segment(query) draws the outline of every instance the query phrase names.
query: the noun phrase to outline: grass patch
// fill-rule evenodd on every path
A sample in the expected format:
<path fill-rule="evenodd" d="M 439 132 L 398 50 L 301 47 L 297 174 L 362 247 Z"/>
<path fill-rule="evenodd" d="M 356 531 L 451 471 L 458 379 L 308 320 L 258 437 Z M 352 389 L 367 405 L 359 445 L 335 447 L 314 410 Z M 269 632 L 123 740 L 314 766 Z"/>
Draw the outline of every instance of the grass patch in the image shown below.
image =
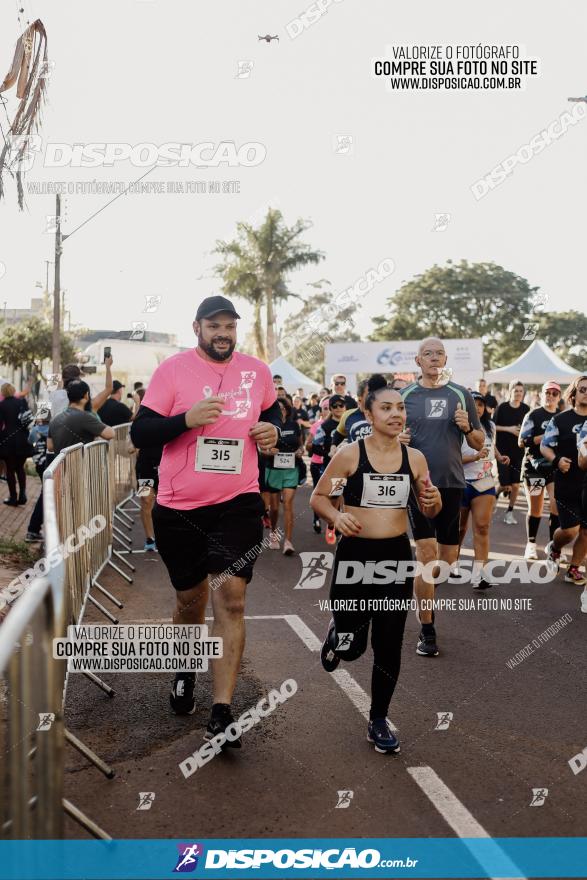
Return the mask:
<path fill-rule="evenodd" d="M 2 563 L 15 568 L 24 567 L 28 567 L 39 559 L 41 554 L 39 545 L 31 545 L 21 542 L 5 538 L 0 538 L 0 560 Z"/>

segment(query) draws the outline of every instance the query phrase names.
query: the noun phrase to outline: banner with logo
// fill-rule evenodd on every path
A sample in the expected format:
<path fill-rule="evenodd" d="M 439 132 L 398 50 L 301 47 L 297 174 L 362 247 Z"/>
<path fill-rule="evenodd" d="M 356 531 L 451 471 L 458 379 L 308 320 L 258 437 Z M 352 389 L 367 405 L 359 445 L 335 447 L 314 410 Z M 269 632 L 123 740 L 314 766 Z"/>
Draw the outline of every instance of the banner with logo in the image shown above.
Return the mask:
<path fill-rule="evenodd" d="M 267 880 L 278 878 L 327 878 L 331 880 L 387 878 L 534 878 L 584 878 L 587 838 L 396 838 L 370 838 L 320 839 L 316 838 L 173 840 L 63 841 L 0 841 L 0 877 L 5 880 L 72 880 L 161 880 L 182 875 L 198 878 L 233 880 L 237 877 L 252 877 Z"/>
<path fill-rule="evenodd" d="M 392 340 L 391 341 L 373 342 L 328 343 L 325 347 L 325 370 L 327 379 L 334 373 L 341 372 L 348 376 L 360 373 L 417 373 L 419 368 L 415 362 L 420 340 Z M 473 387 L 476 380 L 483 376 L 483 351 L 482 340 L 478 338 L 470 339 L 447 339 L 443 341 L 447 356 L 447 367 L 452 368 L 454 381 L 467 387 Z"/>

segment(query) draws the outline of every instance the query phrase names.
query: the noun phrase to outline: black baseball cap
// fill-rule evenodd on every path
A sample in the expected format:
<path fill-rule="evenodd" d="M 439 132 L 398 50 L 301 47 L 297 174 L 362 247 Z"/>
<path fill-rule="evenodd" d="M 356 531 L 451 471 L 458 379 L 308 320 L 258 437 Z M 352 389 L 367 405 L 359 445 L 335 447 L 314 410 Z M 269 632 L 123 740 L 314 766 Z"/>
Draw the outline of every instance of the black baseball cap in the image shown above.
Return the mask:
<path fill-rule="evenodd" d="M 69 402 L 80 402 L 84 396 L 90 392 L 90 389 L 88 384 L 82 380 L 72 380 L 67 386 L 67 394 Z"/>
<path fill-rule="evenodd" d="M 199 321 L 204 318 L 210 318 L 219 313 L 226 312 L 231 314 L 237 319 L 241 317 L 236 311 L 231 301 L 220 295 L 206 297 L 200 304 L 196 312 L 195 320 Z"/>
<path fill-rule="evenodd" d="M 336 394 L 332 394 L 329 399 L 329 407 L 332 408 L 336 404 L 340 404 L 345 405 L 345 399 L 342 395 Z"/>
<path fill-rule="evenodd" d="M 114 379 L 112 389 L 112 393 L 114 393 L 121 389 L 125 387 L 125 385 L 119 381 Z"/>

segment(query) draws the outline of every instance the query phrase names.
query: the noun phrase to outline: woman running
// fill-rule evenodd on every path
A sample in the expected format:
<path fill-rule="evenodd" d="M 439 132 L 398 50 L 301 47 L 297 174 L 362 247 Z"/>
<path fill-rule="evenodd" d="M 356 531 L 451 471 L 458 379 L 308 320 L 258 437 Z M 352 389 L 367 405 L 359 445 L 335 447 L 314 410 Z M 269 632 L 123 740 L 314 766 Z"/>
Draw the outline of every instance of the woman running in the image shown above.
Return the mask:
<path fill-rule="evenodd" d="M 545 494 L 549 497 L 549 530 L 551 542 L 559 525 L 558 511 L 554 494 L 554 467 L 540 452 L 540 447 L 546 428 L 552 417 L 558 413 L 561 396 L 561 386 L 556 382 L 551 380 L 543 384 L 541 405 L 527 414 L 522 424 L 518 444 L 526 450 L 523 466 L 523 475 L 528 506 L 527 525 L 527 543 L 524 556 L 529 560 L 538 560 L 536 541 L 541 519 Z"/>
<path fill-rule="evenodd" d="M 329 412 L 329 398 L 325 397 L 319 403 L 319 409 L 315 421 L 312 423 L 306 445 L 306 450 L 310 456 L 310 470 L 313 486 L 315 488 L 319 480 L 324 468 L 324 462 L 323 455 L 314 452 L 313 448 L 316 434 L 319 429 L 322 422 L 328 418 Z M 313 512 L 313 529 L 317 534 L 321 534 L 321 519 Z"/>
<path fill-rule="evenodd" d="M 508 498 L 508 508 L 504 517 L 504 523 L 511 525 L 516 525 L 517 521 L 514 514 L 514 509 L 520 487 L 523 452 L 518 445 L 518 438 L 523 420 L 530 408 L 523 402 L 525 391 L 523 383 L 519 381 L 512 381 L 509 386 L 509 399 L 500 403 L 495 412 L 494 417 L 497 433 L 496 447 L 502 456 L 508 457 L 508 465 L 498 465 L 500 489 Z"/>
<path fill-rule="evenodd" d="M 294 516 L 293 509 L 294 499 L 299 479 L 297 463 L 303 452 L 301 445 L 301 430 L 295 419 L 293 408 L 287 399 L 278 399 L 282 418 L 281 435 L 277 446 L 271 450 L 272 456 L 268 461 L 265 475 L 266 485 L 270 493 L 270 519 L 271 525 L 270 550 L 280 550 L 280 543 L 276 530 L 279 515 L 280 499 L 283 499 L 285 539 L 282 553 L 287 556 L 293 555 L 295 551 L 292 541 Z"/>
<path fill-rule="evenodd" d="M 478 415 L 486 436 L 484 446 L 478 451 L 468 445 L 466 437 L 462 439 L 462 455 L 463 467 L 466 484 L 461 503 L 460 518 L 460 546 L 462 546 L 467 530 L 470 511 L 472 516 L 473 526 L 474 565 L 472 576 L 472 585 L 474 589 L 486 589 L 495 586 L 484 577 L 483 566 L 487 563 L 489 556 L 489 534 L 491 521 L 496 499 L 495 481 L 492 472 L 493 461 L 497 458 L 500 465 L 505 466 L 509 465 L 509 458 L 495 449 L 496 430 L 487 410 L 484 396 L 478 392 L 472 392 Z"/>
<path fill-rule="evenodd" d="M 311 506 L 319 516 L 333 523 L 342 536 L 336 548 L 330 594 L 333 617 L 320 657 L 326 671 L 334 671 L 340 660 L 353 661 L 365 652 L 371 623 L 371 643 L 374 657 L 371 686 L 371 704 L 367 738 L 380 753 L 399 752 L 399 743 L 386 717 L 400 670 L 402 640 L 414 578 L 400 572 L 391 571 L 395 564 L 412 560 L 411 548 L 407 533 L 407 506 L 410 492 L 417 491 L 421 512 L 430 517 L 437 515 L 442 507 L 439 490 L 430 484 L 426 460 L 422 453 L 398 442 L 406 420 L 405 406 L 399 392 L 386 388 L 370 391 L 365 402 L 365 411 L 372 427 L 372 434 L 342 448 L 330 462 L 312 495 Z M 342 492 L 345 507 L 342 512 L 333 507 L 332 499 Z M 399 610 L 392 607 L 395 601 L 400 605 Z"/>

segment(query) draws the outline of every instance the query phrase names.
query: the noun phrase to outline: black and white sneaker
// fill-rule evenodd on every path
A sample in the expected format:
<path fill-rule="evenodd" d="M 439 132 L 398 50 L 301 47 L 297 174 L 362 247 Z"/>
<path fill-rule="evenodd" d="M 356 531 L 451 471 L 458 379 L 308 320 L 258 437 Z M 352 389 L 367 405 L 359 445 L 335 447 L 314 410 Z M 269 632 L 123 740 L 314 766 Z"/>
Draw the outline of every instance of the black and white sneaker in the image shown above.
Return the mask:
<path fill-rule="evenodd" d="M 340 662 L 340 658 L 335 654 L 332 645 L 336 638 L 334 620 L 331 620 L 329 626 L 328 634 L 321 648 L 321 661 L 324 669 L 328 672 L 333 672 L 338 666 Z"/>
<path fill-rule="evenodd" d="M 315 533 L 320 534 L 321 532 L 321 522 L 320 518 L 316 517 L 314 517 L 313 522 L 313 529 Z"/>
<path fill-rule="evenodd" d="M 195 709 L 194 686 L 195 688 L 195 673 L 177 673 L 170 694 L 170 702 L 172 710 L 179 715 L 190 715 L 194 713 Z"/>
<path fill-rule="evenodd" d="M 433 657 L 438 655 L 439 653 L 436 641 L 436 634 L 433 624 L 423 624 L 416 650 L 417 654 L 423 656 L 428 656 Z"/>
<path fill-rule="evenodd" d="M 488 581 L 484 578 L 482 578 L 478 581 L 472 583 L 472 588 L 476 590 L 483 590 L 495 587 L 498 584 Z"/>
<path fill-rule="evenodd" d="M 225 732 L 227 727 L 234 722 L 229 704 L 222 704 L 218 703 L 213 705 L 211 716 L 203 737 L 205 741 L 211 741 L 217 735 Z M 242 740 L 240 736 L 236 738 L 226 739 L 223 748 L 236 748 L 240 749 L 242 746 Z"/>
<path fill-rule="evenodd" d="M 27 531 L 24 540 L 27 543 L 34 543 L 43 541 L 43 535 L 39 532 Z"/>
<path fill-rule="evenodd" d="M 375 751 L 385 754 L 400 752 L 400 746 L 399 741 L 390 728 L 388 721 L 384 718 L 374 719 L 369 721 L 368 726 L 367 740 L 375 745 Z"/>

